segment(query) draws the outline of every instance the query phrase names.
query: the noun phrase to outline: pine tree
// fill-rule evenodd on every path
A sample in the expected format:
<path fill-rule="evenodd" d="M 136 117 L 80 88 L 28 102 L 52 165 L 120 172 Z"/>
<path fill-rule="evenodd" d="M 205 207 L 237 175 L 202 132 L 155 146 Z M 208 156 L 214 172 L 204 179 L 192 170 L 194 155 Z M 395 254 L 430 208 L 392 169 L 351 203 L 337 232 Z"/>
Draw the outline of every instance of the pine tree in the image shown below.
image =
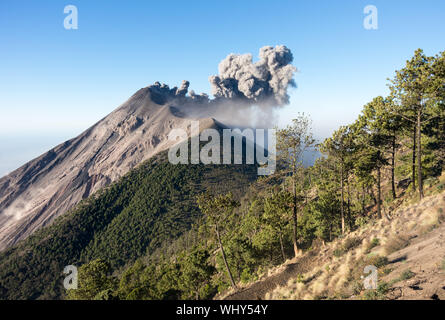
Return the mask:
<path fill-rule="evenodd" d="M 285 168 L 285 173 L 292 173 L 293 213 L 292 217 L 293 229 L 292 238 L 295 258 L 298 254 L 298 246 L 297 241 L 298 237 L 297 233 L 298 227 L 298 204 L 297 185 L 299 181 L 298 172 L 303 166 L 303 158 L 306 151 L 314 149 L 315 145 L 315 140 L 312 135 L 311 122 L 310 118 L 303 113 L 300 113 L 296 118 L 292 120 L 292 124 L 283 129 L 277 131 L 277 148 L 278 158 L 283 161 Z"/>
<path fill-rule="evenodd" d="M 345 232 L 345 196 L 344 198 L 345 189 L 344 184 L 345 178 L 349 173 L 352 157 L 355 147 L 351 133 L 351 129 L 347 126 L 343 126 L 333 133 L 332 137 L 325 140 L 321 145 L 320 150 L 327 155 L 330 156 L 339 168 L 340 173 L 339 177 L 341 200 L 340 198 L 341 229 L 343 235 Z"/>
<path fill-rule="evenodd" d="M 280 246 L 283 262 L 287 261 L 286 260 L 285 252 L 283 242 L 283 238 L 287 225 L 289 225 L 290 218 L 292 217 L 293 195 L 285 190 L 282 190 L 277 192 L 273 192 L 271 196 L 265 199 L 264 206 L 264 214 L 263 218 L 266 224 L 271 228 L 274 233 L 278 235 L 280 242 Z"/>
<path fill-rule="evenodd" d="M 234 280 L 232 273 L 230 269 L 224 249 L 221 238 L 221 227 L 223 224 L 227 215 L 236 207 L 239 206 L 239 203 L 233 199 L 232 192 L 225 195 L 213 196 L 209 193 L 205 193 L 198 196 L 197 200 L 199 207 L 203 213 L 207 216 L 208 222 L 214 229 L 216 237 L 217 242 L 221 252 L 222 256 L 226 269 L 228 275 L 232 286 L 234 290 L 238 289 Z"/>
<path fill-rule="evenodd" d="M 434 72 L 436 70 L 440 71 L 440 69 L 435 63 L 435 58 L 426 56 L 421 49 L 418 49 L 412 58 L 406 62 L 406 66 L 400 70 L 396 71 L 396 75 L 391 81 L 390 87 L 392 96 L 398 108 L 394 108 L 394 113 L 402 117 L 412 125 L 413 131 L 413 157 L 417 158 L 417 183 L 420 200 L 424 197 L 423 188 L 423 181 L 422 158 L 423 153 L 422 146 L 422 131 L 429 122 L 438 116 L 432 114 L 432 110 L 440 101 L 440 96 L 444 86 L 443 79 Z M 413 172 L 415 171 L 413 162 Z"/>

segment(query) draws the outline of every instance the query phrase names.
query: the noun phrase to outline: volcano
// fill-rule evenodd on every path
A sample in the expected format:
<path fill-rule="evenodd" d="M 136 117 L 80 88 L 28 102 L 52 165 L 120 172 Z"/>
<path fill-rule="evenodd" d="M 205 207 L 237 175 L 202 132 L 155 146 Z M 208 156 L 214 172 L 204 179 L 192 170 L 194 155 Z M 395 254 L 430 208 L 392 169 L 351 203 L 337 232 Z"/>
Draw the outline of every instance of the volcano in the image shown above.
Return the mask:
<path fill-rule="evenodd" d="M 82 200 L 113 182 L 139 164 L 171 146 L 172 142 L 168 140 L 168 134 L 174 128 L 183 129 L 190 134 L 190 122 L 192 118 L 185 115 L 178 106 L 184 101 L 189 83 L 185 82 L 179 89 L 157 83 L 141 89 L 114 111 L 78 136 L 59 145 L 0 179 L 0 249 L 4 249 L 27 237 L 41 227 L 51 224 L 55 218 L 66 212 Z M 201 129 L 218 126 L 212 118 L 200 119 Z"/>

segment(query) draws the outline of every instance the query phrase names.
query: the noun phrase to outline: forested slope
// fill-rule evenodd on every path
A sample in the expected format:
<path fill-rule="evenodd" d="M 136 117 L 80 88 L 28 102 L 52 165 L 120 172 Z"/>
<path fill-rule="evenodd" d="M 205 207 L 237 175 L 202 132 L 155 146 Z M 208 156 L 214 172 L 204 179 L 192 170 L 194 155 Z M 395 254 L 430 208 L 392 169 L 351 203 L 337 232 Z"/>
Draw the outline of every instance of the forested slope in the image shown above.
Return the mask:
<path fill-rule="evenodd" d="M 50 299 L 62 297 L 63 268 L 67 265 L 80 265 L 96 258 L 105 258 L 115 269 L 141 256 L 152 253 L 161 244 L 176 238 L 187 229 L 201 215 L 195 200 L 196 195 L 205 191 L 224 192 L 235 189 L 241 191 L 257 177 L 257 168 L 253 165 L 173 165 L 168 162 L 166 151 L 149 160 L 127 174 L 117 182 L 83 201 L 74 209 L 60 218 L 52 225 L 39 231 L 18 245 L 0 254 L 0 298 L 5 299 Z"/>

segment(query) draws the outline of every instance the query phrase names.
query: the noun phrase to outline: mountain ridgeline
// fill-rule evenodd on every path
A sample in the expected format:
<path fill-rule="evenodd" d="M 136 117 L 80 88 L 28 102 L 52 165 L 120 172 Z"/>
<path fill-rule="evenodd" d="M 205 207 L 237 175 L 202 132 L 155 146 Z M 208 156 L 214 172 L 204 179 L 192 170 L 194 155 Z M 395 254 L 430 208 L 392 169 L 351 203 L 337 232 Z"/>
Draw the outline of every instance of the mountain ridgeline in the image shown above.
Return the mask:
<path fill-rule="evenodd" d="M 26 238 L 41 227 L 48 226 L 58 217 L 95 192 L 115 181 L 139 164 L 171 146 L 172 142 L 168 140 L 168 134 L 175 128 L 187 130 L 191 120 L 180 111 L 184 92 L 173 88 L 168 90 L 159 83 L 139 90 L 123 104 L 104 118 L 78 136 L 59 145 L 0 179 L 0 250 L 9 247 Z M 213 119 L 200 119 L 200 122 L 213 126 Z"/>

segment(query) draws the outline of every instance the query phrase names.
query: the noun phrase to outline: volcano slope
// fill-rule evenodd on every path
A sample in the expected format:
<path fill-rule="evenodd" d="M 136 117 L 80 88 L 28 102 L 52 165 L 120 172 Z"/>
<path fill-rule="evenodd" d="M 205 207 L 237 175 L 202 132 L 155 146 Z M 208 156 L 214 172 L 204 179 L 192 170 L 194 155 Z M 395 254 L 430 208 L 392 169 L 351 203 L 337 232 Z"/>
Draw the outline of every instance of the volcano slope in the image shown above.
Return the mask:
<path fill-rule="evenodd" d="M 139 90 L 123 104 L 114 111 L 77 137 L 61 144 L 0 179 L 0 250 L 9 247 L 26 238 L 41 227 L 48 226 L 59 216 L 90 195 L 113 182 L 139 164 L 171 146 L 168 136 L 169 132 L 174 128 L 187 130 L 191 119 L 187 117 L 179 110 L 185 98 L 186 91 L 157 84 Z"/>
<path fill-rule="evenodd" d="M 68 265 L 80 265 L 94 259 L 101 258 L 109 262 L 113 268 L 119 268 L 139 257 L 150 255 L 158 247 L 175 239 L 189 228 L 201 215 L 196 203 L 196 196 L 206 190 L 217 194 L 235 190 L 240 196 L 251 182 L 257 178 L 257 165 L 187 165 L 183 164 L 173 165 L 168 160 L 167 151 L 163 151 L 129 172 L 116 182 L 85 199 L 67 213 L 59 217 L 51 226 L 40 229 L 26 239 L 0 253 L 0 299 L 60 299 L 63 293 L 63 268 Z"/>

